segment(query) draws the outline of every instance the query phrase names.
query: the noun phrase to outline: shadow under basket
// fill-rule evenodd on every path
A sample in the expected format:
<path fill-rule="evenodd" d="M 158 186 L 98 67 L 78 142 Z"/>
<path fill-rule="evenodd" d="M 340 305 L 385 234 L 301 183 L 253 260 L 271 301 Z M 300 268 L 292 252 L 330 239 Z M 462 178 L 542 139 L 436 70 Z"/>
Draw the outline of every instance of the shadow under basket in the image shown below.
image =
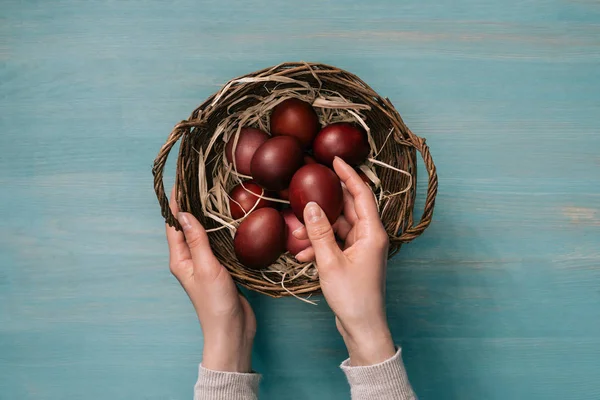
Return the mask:
<path fill-rule="evenodd" d="M 193 111 L 190 117 L 176 125 L 158 154 L 153 166 L 154 186 L 166 224 L 181 229 L 171 210 L 162 179 L 169 151 L 181 140 L 176 170 L 175 185 L 175 197 L 179 210 L 193 213 L 207 230 L 211 246 L 216 256 L 230 272 L 236 282 L 247 288 L 273 297 L 294 296 L 303 298 L 320 290 L 317 270 L 313 263 L 300 263 L 287 253 L 266 270 L 258 271 L 245 268 L 236 258 L 233 246 L 233 235 L 239 223 L 230 217 L 227 202 L 227 193 L 241 178 L 223 158 L 225 141 L 245 126 L 253 126 L 269 131 L 268 116 L 272 107 L 288 97 L 297 97 L 312 103 L 322 123 L 349 121 L 361 124 L 368 131 L 371 150 L 368 162 L 361 168 L 370 179 L 382 220 L 390 240 L 389 257 L 397 253 L 402 245 L 418 237 L 431 222 L 438 185 L 436 169 L 425 140 L 411 132 L 389 100 L 381 97 L 357 76 L 335 67 L 316 63 L 283 63 L 232 80 Z M 428 173 L 428 185 L 423 215 L 416 224 L 413 218 L 417 173 L 417 151 L 421 155 Z"/>

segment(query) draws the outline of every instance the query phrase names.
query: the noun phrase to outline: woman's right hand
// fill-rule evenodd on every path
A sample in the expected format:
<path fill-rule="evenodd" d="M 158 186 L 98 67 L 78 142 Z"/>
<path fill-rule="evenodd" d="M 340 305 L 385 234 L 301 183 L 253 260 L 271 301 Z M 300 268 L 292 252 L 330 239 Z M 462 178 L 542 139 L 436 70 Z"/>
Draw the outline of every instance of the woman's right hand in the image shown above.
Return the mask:
<path fill-rule="evenodd" d="M 380 219 L 372 191 L 349 165 L 337 157 L 332 165 L 345 186 L 345 196 L 344 217 L 336 223 L 336 231 L 345 242 L 344 251 L 339 247 L 332 227 L 321 208 L 314 202 L 308 203 L 304 210 L 305 228 L 293 233 L 300 239 L 308 237 L 312 246 L 295 257 L 301 261 L 307 261 L 316 257 L 322 291 L 328 304 L 336 315 L 336 325 L 345 342 L 349 352 L 351 366 L 370 365 L 385 361 L 395 355 L 395 348 L 388 325 L 385 309 L 385 282 L 388 248 L 388 237 Z"/>

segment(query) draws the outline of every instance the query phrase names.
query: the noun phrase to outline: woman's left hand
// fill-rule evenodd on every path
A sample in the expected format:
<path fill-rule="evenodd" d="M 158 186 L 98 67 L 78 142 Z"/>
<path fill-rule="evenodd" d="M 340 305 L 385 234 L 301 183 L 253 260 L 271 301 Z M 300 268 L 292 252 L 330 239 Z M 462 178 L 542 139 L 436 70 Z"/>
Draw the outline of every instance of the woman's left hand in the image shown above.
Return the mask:
<path fill-rule="evenodd" d="M 183 228 L 183 233 L 167 225 L 166 232 L 170 253 L 170 270 L 179 281 L 188 295 L 197 313 L 203 331 L 204 343 L 202 366 L 211 370 L 233 372 L 251 372 L 251 351 L 256 329 L 256 319 L 249 303 L 239 292 L 228 271 L 216 258 L 211 250 L 207 234 L 203 227 L 193 215 L 178 211 L 173 191 L 171 198 L 171 209 Z"/>

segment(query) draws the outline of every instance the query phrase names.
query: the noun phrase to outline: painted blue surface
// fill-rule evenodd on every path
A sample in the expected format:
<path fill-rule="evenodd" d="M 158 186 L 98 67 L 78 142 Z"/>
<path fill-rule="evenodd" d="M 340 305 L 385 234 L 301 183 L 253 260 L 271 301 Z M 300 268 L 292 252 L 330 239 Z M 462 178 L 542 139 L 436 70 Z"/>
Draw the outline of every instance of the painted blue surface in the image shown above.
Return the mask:
<path fill-rule="evenodd" d="M 441 178 L 434 222 L 424 236 L 404 248 L 391 264 L 388 289 L 390 319 L 396 340 L 403 345 L 408 373 L 421 399 L 600 399 L 600 15 L 600 3 L 592 0 L 473 1 L 307 1 L 303 2 L 231 1 L 2 1 L 0 13 L 0 399 L 190 399 L 203 343 L 192 308 L 169 271 L 161 218 L 152 188 L 150 165 L 172 126 L 229 78 L 284 61 L 309 60 L 336 65 L 356 73 L 394 103 L 415 133 L 428 138 Z M 341 399 L 350 397 L 338 364 L 346 355 L 327 306 L 250 296 L 260 323 L 255 349 L 255 368 L 263 372 L 262 399 Z"/>

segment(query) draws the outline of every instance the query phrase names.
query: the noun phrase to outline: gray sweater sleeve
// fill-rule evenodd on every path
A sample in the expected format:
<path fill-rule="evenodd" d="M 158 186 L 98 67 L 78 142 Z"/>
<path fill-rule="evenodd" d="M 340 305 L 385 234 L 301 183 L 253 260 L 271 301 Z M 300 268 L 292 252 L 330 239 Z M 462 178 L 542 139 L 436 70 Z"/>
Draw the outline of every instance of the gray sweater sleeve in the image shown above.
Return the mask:
<path fill-rule="evenodd" d="M 408 380 L 401 357 L 401 352 L 399 348 L 397 353 L 391 358 L 379 364 L 371 366 L 351 367 L 348 359 L 340 365 L 350 384 L 352 400 L 416 400 L 415 395 Z M 260 375 L 252 373 L 242 373 L 220 372 L 206 369 L 199 365 L 199 377 L 194 390 L 194 400 L 258 400 L 258 386 L 260 379 Z"/>
<path fill-rule="evenodd" d="M 245 373 L 223 372 L 210 370 L 199 365 L 199 375 L 198 380 L 194 388 L 194 400 L 254 400 L 258 399 L 258 389 L 260 378 L 260 374 L 250 373 Z"/>
<path fill-rule="evenodd" d="M 407 376 L 401 356 L 401 350 L 399 347 L 396 354 L 391 358 L 381 363 L 370 366 L 363 366 L 351 367 L 349 359 L 345 360 L 341 365 L 350 385 L 352 400 L 416 400 L 416 396 L 411 386 Z"/>

